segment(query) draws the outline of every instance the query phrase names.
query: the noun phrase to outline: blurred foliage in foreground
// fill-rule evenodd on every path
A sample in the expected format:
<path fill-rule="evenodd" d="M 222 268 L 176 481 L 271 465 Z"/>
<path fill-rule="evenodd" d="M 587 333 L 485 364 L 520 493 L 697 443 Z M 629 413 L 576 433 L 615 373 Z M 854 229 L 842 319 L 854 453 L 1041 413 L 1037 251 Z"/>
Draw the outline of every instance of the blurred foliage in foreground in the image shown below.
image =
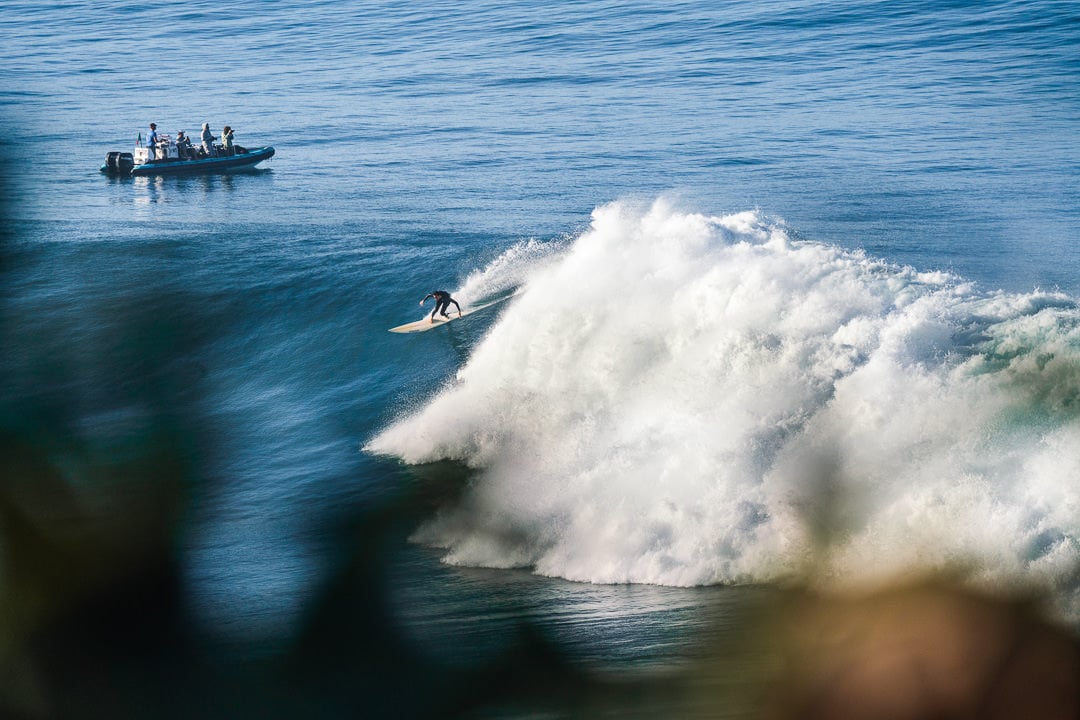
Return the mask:
<path fill-rule="evenodd" d="M 203 431 L 203 403 L 188 360 L 202 341 L 198 319 L 185 313 L 185 299 L 151 288 L 130 303 L 145 309 L 107 351 L 94 356 L 65 346 L 64 339 L 30 332 L 10 289 L 2 287 L 0 386 L 0 716 L 7 718 L 373 718 L 613 717 L 886 718 L 1077 718 L 1080 659 L 1073 635 L 1042 619 L 1035 602 L 981 595 L 948 580 L 903 583 L 860 595 L 820 595 L 801 589 L 777 590 L 744 610 L 736 640 L 726 647 L 707 648 L 691 662 L 667 674 L 619 678 L 598 674 L 576 664 L 522 616 L 514 642 L 488 663 L 459 669 L 437 667 L 403 640 L 387 607 L 387 545 L 411 519 L 408 503 L 356 511 L 334 532 L 343 551 L 338 570 L 319 591 L 296 641 L 283 652 L 261 656 L 226 653 L 200 634 L 187 609 L 182 577 L 186 513 L 203 491 L 218 450 Z M 6 280 L 20 258 L 7 235 L 0 240 L 0 274 Z"/>

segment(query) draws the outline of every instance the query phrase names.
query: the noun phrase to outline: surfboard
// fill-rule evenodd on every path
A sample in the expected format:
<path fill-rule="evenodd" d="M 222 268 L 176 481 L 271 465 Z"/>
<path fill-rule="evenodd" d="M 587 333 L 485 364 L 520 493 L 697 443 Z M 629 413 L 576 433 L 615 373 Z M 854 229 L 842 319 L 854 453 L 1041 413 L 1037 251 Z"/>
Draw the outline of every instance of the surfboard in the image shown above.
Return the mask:
<path fill-rule="evenodd" d="M 415 333 L 427 331 L 441 326 L 460 318 L 455 310 L 451 310 L 449 319 L 437 315 L 432 323 L 429 312 L 423 319 L 390 328 L 388 332 L 399 333 Z M 461 318 L 466 317 L 473 313 L 488 308 L 514 296 L 508 296 L 476 306 L 466 307 L 461 312 Z"/>

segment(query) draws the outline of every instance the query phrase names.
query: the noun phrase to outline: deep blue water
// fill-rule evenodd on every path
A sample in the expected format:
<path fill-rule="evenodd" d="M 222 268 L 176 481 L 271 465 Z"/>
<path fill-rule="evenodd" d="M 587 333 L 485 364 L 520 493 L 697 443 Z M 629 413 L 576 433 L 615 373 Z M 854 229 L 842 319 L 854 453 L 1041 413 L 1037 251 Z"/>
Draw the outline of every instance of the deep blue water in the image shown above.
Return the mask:
<path fill-rule="evenodd" d="M 807 549 L 798 535 L 800 498 L 814 494 L 791 476 L 807 446 L 838 446 L 850 492 L 875 499 L 841 542 L 830 576 L 861 577 L 869 564 L 907 569 L 910 523 L 925 527 L 931 566 L 960 554 L 991 574 L 1046 583 L 1074 621 L 1077 589 L 1063 577 L 1080 552 L 1080 519 L 1075 491 L 1080 361 L 1080 10 L 1065 2 L 576 2 L 162 3 L 4 3 L 0 19 L 0 137 L 11 241 L 3 279 L 4 430 L 48 436 L 64 481 L 119 516 L 130 509 L 81 466 L 117 462 L 164 424 L 188 438 L 187 490 L 173 538 L 183 612 L 207 643 L 274 655 L 298 641 L 327 586 L 361 545 L 372 550 L 394 638 L 426 659 L 484 663 L 527 620 L 573 659 L 621 670 L 674 667 L 695 645 L 740 587 L 787 576 Z M 109 150 L 127 150 L 152 121 L 166 132 L 233 125 L 239 145 L 275 147 L 278 155 L 255 172 L 217 177 L 109 179 L 96 170 Z M 420 317 L 417 300 L 441 286 L 466 303 L 523 291 L 499 309 L 417 337 L 390 335 L 385 329 Z"/>

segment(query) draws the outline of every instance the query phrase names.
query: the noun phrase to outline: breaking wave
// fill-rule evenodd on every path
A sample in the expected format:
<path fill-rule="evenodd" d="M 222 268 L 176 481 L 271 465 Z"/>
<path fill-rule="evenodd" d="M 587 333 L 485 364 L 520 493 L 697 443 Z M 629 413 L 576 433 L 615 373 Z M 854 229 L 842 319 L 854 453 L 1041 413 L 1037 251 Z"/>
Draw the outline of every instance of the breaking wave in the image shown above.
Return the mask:
<path fill-rule="evenodd" d="M 831 246 L 792 240 L 782 224 L 751 211 L 717 218 L 680 211 L 661 199 L 648 208 L 618 201 L 595 210 L 590 229 L 551 252 L 520 246 L 468 280 L 469 294 L 480 294 L 512 265 L 524 286 L 451 382 L 417 412 L 396 419 L 364 448 L 412 464 L 454 459 L 478 471 L 462 500 L 433 517 L 415 533 L 416 541 L 445 548 L 448 564 L 530 568 L 541 574 L 594 583 L 649 583 L 680 586 L 771 581 L 803 573 L 811 561 L 820 577 L 843 582 L 964 563 L 978 579 L 1044 583 L 1072 593 L 1080 549 L 1080 313 L 1076 300 L 1060 293 L 990 294 L 946 273 L 917 271 Z"/>

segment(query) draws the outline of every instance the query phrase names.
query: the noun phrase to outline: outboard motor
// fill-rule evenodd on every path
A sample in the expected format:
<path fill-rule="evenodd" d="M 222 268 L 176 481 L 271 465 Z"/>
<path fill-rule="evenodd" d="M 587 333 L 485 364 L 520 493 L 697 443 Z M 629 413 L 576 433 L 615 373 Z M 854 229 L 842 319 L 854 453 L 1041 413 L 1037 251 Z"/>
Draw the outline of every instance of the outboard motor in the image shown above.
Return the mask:
<path fill-rule="evenodd" d="M 134 166 L 134 159 L 130 152 L 107 152 L 105 164 L 108 174 L 121 175 L 131 174 L 130 173 Z"/>

